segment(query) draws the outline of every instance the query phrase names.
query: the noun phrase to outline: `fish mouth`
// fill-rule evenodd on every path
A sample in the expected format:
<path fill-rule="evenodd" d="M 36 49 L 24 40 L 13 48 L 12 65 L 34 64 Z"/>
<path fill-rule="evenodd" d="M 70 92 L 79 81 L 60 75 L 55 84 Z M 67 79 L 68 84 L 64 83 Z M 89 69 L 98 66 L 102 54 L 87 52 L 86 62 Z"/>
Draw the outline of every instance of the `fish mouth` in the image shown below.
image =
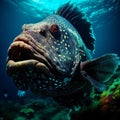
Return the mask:
<path fill-rule="evenodd" d="M 62 77 L 60 76 L 63 76 L 62 72 L 60 71 L 56 68 L 56 64 L 51 60 L 47 51 L 44 47 L 40 45 L 35 42 L 33 38 L 30 35 L 22 34 L 17 37 L 16 37 L 14 41 L 10 46 L 8 50 L 7 68 L 7 74 L 13 78 L 16 85 L 19 89 L 24 90 L 28 89 L 29 86 L 31 86 L 33 87 L 32 83 L 34 80 L 34 82 L 40 79 L 43 83 L 48 80 L 50 79 L 54 80 L 57 79 L 62 80 Z M 21 83 L 24 84 L 24 86 L 22 85 L 21 84 Z M 19 82 L 20 80 L 21 82 L 20 84 Z"/>
<path fill-rule="evenodd" d="M 51 60 L 50 62 L 49 55 L 48 56 L 47 51 L 41 46 L 40 45 L 38 46 L 35 42 L 31 36 L 22 34 L 20 36 L 16 37 L 14 41 L 10 46 L 8 50 L 8 58 L 7 62 L 8 66 L 9 67 L 11 66 L 8 65 L 12 65 L 11 67 L 14 66 L 14 67 L 18 67 L 26 65 L 26 66 L 29 65 L 34 65 L 38 66 L 41 65 L 45 67 L 47 69 L 51 69 L 51 71 L 55 69 L 55 65 Z"/>

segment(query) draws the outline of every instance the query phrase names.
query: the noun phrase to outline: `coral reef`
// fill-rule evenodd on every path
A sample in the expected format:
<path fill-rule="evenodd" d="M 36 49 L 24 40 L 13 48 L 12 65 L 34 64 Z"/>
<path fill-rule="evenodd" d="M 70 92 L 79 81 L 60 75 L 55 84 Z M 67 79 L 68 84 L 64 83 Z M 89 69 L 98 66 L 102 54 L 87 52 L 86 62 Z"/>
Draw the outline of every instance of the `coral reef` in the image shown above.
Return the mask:
<path fill-rule="evenodd" d="M 101 103 L 101 109 L 104 111 L 119 112 L 120 112 L 120 71 L 118 77 L 117 75 L 113 76 L 114 82 L 110 85 L 108 89 L 102 93 L 100 97 Z"/>
<path fill-rule="evenodd" d="M 29 100 L 24 100 L 28 102 L 26 102 L 23 104 L 22 104 L 18 101 L 14 102 L 16 101 L 5 101 L 1 100 L 0 103 L 0 118 L 4 118 L 6 120 L 70 120 L 66 118 L 69 117 L 66 112 L 66 111 L 63 106 L 59 106 L 56 102 L 53 101 L 50 105 L 46 104 L 46 101 L 45 100 L 37 99 L 31 99 Z"/>
<path fill-rule="evenodd" d="M 119 115 L 120 111 L 120 70 L 119 68 L 115 75 L 111 78 L 111 81 L 113 81 L 109 86 L 107 90 L 102 92 L 103 93 L 97 93 L 93 88 L 93 91 L 91 93 L 91 99 L 93 99 L 93 101 L 91 105 L 86 107 L 84 107 L 84 109 L 77 111 L 72 112 L 71 115 L 71 120 L 76 120 L 93 119 L 104 119 L 115 120 L 119 120 L 120 118 L 120 113 Z"/>
<path fill-rule="evenodd" d="M 90 106 L 82 106 L 84 107 L 78 106 L 74 106 L 74 108 L 78 111 L 76 111 L 72 110 L 69 115 L 68 109 L 67 109 L 63 106 L 62 106 L 57 103 L 51 98 L 47 98 L 43 99 L 44 98 L 38 99 L 27 98 L 22 98 L 22 102 L 18 100 L 14 101 L 15 100 L 0 100 L 0 119 L 7 120 L 75 120 L 94 119 L 98 119 L 98 115 L 100 120 L 106 118 L 110 120 L 116 120 L 120 119 L 120 76 L 120 71 L 119 71 L 111 78 L 113 82 L 113 83 L 109 85 L 108 89 L 107 90 L 100 93 L 97 91 L 96 91 L 93 89 L 90 95 L 93 102 L 92 102 Z M 76 108 L 80 108 L 78 109 L 77 109 Z"/>
<path fill-rule="evenodd" d="M 25 107 L 27 108 L 22 108 L 20 111 L 21 115 L 22 115 L 29 119 L 34 117 L 34 114 L 35 110 L 31 108 L 29 108 Z"/>

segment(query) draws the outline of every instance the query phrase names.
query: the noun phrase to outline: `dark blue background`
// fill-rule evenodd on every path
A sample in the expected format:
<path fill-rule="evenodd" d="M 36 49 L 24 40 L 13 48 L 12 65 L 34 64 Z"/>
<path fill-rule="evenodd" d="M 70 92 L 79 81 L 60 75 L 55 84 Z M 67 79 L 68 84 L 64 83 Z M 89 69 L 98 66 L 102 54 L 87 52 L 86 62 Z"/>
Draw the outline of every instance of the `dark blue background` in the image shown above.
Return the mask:
<path fill-rule="evenodd" d="M 1 0 L 0 3 L 0 98 L 4 89 L 7 89 L 10 95 L 13 96 L 16 94 L 16 88 L 13 83 L 11 79 L 11 78 L 8 77 L 6 73 L 6 66 L 7 50 L 10 44 L 13 40 L 22 30 L 21 31 L 21 26 L 25 23 L 37 22 L 40 21 L 41 18 L 32 17 L 21 12 L 17 10 L 17 7 L 11 5 L 10 3 L 3 0 Z M 96 41 L 96 48 L 95 53 L 93 56 L 95 57 L 100 56 L 107 53 L 116 53 L 120 55 L 120 10 L 118 9 L 114 9 L 113 11 L 107 14 L 107 13 L 101 16 L 97 16 L 91 19 L 93 23 L 94 35 L 95 33 Z M 101 26 L 99 27 L 95 27 L 100 24 Z M 25 9 L 30 9 L 29 7 Z M 114 3 L 113 6 L 114 8 Z M 109 4 L 108 2 L 107 4 Z M 118 8 L 120 8 L 119 6 Z M 103 22 L 104 21 L 106 22 Z"/>

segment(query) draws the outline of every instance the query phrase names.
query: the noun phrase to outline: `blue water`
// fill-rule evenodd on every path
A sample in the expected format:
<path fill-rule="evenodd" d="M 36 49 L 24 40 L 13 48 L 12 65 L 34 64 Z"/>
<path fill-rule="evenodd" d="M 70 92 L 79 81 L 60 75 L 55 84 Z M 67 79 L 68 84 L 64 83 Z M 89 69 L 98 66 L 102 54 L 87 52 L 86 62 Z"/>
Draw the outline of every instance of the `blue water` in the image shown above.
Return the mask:
<path fill-rule="evenodd" d="M 43 19 L 56 11 L 58 7 L 67 2 L 71 0 L 5 0 L 0 0 L 0 99 L 4 98 L 3 97 L 4 91 L 7 91 L 8 95 L 12 98 L 16 97 L 17 93 L 17 90 L 12 81 L 11 78 L 8 77 L 6 73 L 6 66 L 7 50 L 10 44 L 17 35 L 22 31 L 21 26 L 26 23 L 33 23 L 41 21 Z M 72 0 L 70 2 L 78 6 L 81 10 L 82 11 L 86 13 L 86 15 L 92 23 L 94 32 L 96 39 L 96 47 L 95 54 L 92 56 L 95 57 L 108 53 L 116 53 L 120 55 L 120 5 L 120 1 L 118 0 Z"/>

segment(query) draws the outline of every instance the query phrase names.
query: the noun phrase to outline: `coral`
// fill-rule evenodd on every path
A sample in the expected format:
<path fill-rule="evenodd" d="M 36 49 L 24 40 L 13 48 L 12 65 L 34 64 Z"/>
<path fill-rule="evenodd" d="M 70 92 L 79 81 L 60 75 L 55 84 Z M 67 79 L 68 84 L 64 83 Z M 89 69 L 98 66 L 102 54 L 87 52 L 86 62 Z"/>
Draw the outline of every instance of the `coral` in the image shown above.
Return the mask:
<path fill-rule="evenodd" d="M 15 120 L 26 120 L 26 118 L 21 116 L 19 116 L 14 119 Z"/>
<path fill-rule="evenodd" d="M 63 110 L 59 112 L 53 116 L 51 120 L 70 120 L 71 118 L 69 114 L 65 112 L 67 111 Z"/>
<path fill-rule="evenodd" d="M 26 115 L 27 114 L 29 114 L 34 113 L 34 109 L 30 108 L 23 108 L 19 111 L 22 113 Z"/>
<path fill-rule="evenodd" d="M 120 78 L 116 78 L 112 84 L 113 85 L 110 85 L 107 91 L 105 91 L 102 93 L 100 98 L 101 102 L 101 109 L 105 111 L 106 111 L 110 110 L 108 111 L 120 112 Z"/>
<path fill-rule="evenodd" d="M 104 91 L 101 93 L 97 92 L 93 89 L 90 96 L 93 101 L 91 105 L 86 107 L 83 107 L 85 108 L 79 111 L 73 111 L 71 114 L 71 120 L 77 120 L 81 119 L 79 120 L 90 119 L 98 119 L 98 115 L 99 117 L 99 119 L 103 119 L 116 120 L 120 119 L 120 113 L 119 115 L 120 111 L 120 69 L 111 79 L 111 81 L 113 81 L 110 85 L 109 83 L 108 89 Z"/>
<path fill-rule="evenodd" d="M 20 111 L 21 115 L 22 115 L 29 119 L 29 118 L 33 118 L 34 116 L 34 112 L 36 111 L 32 108 L 30 108 L 24 107 L 26 108 L 22 108 Z"/>
<path fill-rule="evenodd" d="M 25 91 L 19 90 L 18 89 L 17 96 L 22 97 L 24 97 L 26 93 Z"/>

